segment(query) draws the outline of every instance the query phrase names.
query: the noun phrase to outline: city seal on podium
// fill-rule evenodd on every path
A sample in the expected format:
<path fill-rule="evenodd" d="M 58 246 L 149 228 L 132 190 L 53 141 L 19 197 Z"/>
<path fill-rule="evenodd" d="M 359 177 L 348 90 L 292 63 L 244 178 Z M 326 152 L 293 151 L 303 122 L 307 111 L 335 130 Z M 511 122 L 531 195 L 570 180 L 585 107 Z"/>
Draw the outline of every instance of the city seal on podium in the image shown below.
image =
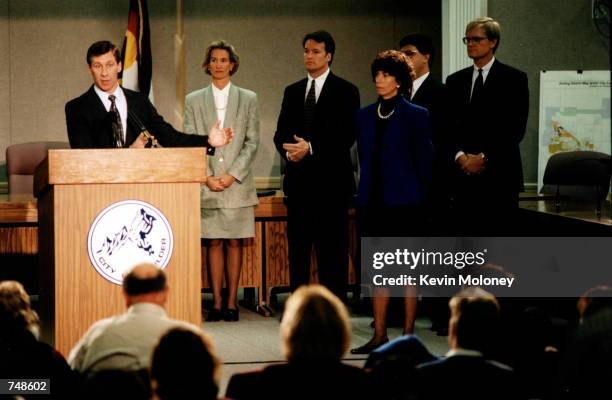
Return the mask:
<path fill-rule="evenodd" d="M 163 269 L 167 266 L 173 252 L 173 234 L 172 229 L 168 221 L 161 211 L 149 203 L 137 200 L 126 200 L 111 204 L 101 211 L 96 217 L 90 227 L 87 240 L 87 244 L 90 261 L 98 273 L 110 282 L 121 285 L 125 273 L 138 263 L 147 262 L 152 263 Z"/>

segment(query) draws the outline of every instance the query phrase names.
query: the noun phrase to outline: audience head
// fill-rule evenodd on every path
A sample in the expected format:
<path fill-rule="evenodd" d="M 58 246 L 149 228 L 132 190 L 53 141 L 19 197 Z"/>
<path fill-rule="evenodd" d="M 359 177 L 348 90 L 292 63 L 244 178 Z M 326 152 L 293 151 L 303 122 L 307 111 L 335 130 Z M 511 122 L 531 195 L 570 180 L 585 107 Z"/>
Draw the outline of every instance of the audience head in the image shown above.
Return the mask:
<path fill-rule="evenodd" d="M 0 284 L 0 336 L 10 331 L 15 332 L 28 330 L 38 337 L 39 330 L 39 319 L 37 313 L 32 309 L 29 297 L 22 284 L 16 281 L 2 281 Z"/>
<path fill-rule="evenodd" d="M 403 52 L 394 50 L 386 50 L 378 53 L 371 66 L 371 72 L 373 81 L 376 82 L 379 72 L 386 76 L 389 76 L 394 78 L 397 89 L 399 93 L 404 95 L 409 99 L 412 90 L 413 72 L 412 63 Z M 380 90 L 378 95 L 381 95 Z"/>
<path fill-rule="evenodd" d="M 434 55 L 434 47 L 432 41 L 427 35 L 419 34 L 408 34 L 400 40 L 400 50 L 411 60 L 417 76 L 418 78 L 428 72 L 433 63 Z"/>
<path fill-rule="evenodd" d="M 153 352 L 150 373 L 153 390 L 159 399 L 187 399 L 191 398 L 206 399 L 216 399 L 218 388 L 217 384 L 219 369 L 219 362 L 213 351 L 211 342 L 204 333 L 182 328 L 175 328 L 170 330 L 162 336 Z"/>
<path fill-rule="evenodd" d="M 202 66 L 204 69 L 206 74 L 211 75 L 210 66 L 211 62 L 212 54 L 214 50 L 222 50 L 226 51 L 229 58 L 230 65 L 230 69 L 229 74 L 234 75 L 237 71 L 239 67 L 240 63 L 240 58 L 238 53 L 234 46 L 228 42 L 224 40 L 214 40 L 208 47 L 205 52 L 204 59 Z"/>
<path fill-rule="evenodd" d="M 449 342 L 451 349 L 455 349 L 460 348 L 480 351 L 486 355 L 492 350 L 493 340 L 498 333 L 500 318 L 500 308 L 497 299 L 491 294 L 479 287 L 470 287 L 462 290 L 452 298 L 449 303 L 451 315 L 449 323 Z"/>
<path fill-rule="evenodd" d="M 128 307 L 137 303 L 153 303 L 163 307 L 167 299 L 168 289 L 166 276 L 163 270 L 153 264 L 147 263 L 143 263 L 137 265 L 129 272 L 124 276 L 123 283 L 123 291 Z"/>
<path fill-rule="evenodd" d="M 120 63 L 121 57 L 119 49 L 112 43 L 109 41 L 105 40 L 93 43 L 88 49 L 86 58 L 87 64 L 91 67 L 93 58 L 104 55 L 111 52 L 115 59 L 116 63 Z"/>
<path fill-rule="evenodd" d="M 478 17 L 467 24 L 465 32 L 467 38 L 475 36 L 480 37 L 479 33 L 482 29 L 482 33 L 489 43 L 485 43 L 492 46 L 492 51 L 494 54 L 499 46 L 500 41 L 501 29 L 499 23 L 490 17 Z M 482 41 L 476 43 L 479 45 L 483 45 Z"/>
<path fill-rule="evenodd" d="M 578 301 L 577 306 L 581 321 L 604 309 L 612 309 L 612 286 L 604 285 L 599 285 L 588 290 L 582 295 Z"/>
<path fill-rule="evenodd" d="M 309 285 L 298 288 L 287 300 L 280 328 L 283 352 L 289 362 L 328 360 L 339 361 L 348 349 L 351 338 L 351 332 L 348 313 L 344 305 L 339 298 L 326 288 L 320 285 Z"/>

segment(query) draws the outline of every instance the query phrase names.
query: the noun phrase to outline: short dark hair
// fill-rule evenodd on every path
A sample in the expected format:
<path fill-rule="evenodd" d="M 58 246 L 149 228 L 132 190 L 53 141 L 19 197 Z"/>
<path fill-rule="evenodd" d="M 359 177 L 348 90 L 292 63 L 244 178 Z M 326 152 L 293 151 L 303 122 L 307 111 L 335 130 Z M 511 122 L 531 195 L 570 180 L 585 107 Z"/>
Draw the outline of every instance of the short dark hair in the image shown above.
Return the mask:
<path fill-rule="evenodd" d="M 127 274 L 125 276 L 123 280 L 123 291 L 129 296 L 133 296 L 152 293 L 161 291 L 166 288 L 166 276 L 163 270 L 158 268 L 157 272 L 154 276 L 150 276 L 145 278 L 138 276 L 138 274 L 134 273 L 134 269 Z"/>
<path fill-rule="evenodd" d="M 431 67 L 433 62 L 434 56 L 434 47 L 432 41 L 429 36 L 422 34 L 408 34 L 401 39 L 399 45 L 401 50 L 405 46 L 410 45 L 415 46 L 420 53 L 424 55 L 429 55 L 428 65 Z"/>
<path fill-rule="evenodd" d="M 498 334 L 500 319 L 500 306 L 495 296 L 478 287 L 470 287 L 463 290 L 450 299 L 449 305 L 451 312 L 451 318 L 455 318 L 457 323 L 456 330 L 457 343 L 461 348 L 481 351 L 485 356 L 490 355 L 494 349 L 495 339 Z"/>
<path fill-rule="evenodd" d="M 208 47 L 205 52 L 204 60 L 202 66 L 207 74 L 211 75 L 211 74 L 208 68 L 209 64 L 210 64 L 212 51 L 216 49 L 226 50 L 228 52 L 230 61 L 234 63 L 234 68 L 230 72 L 230 76 L 236 73 L 238 69 L 240 62 L 239 55 L 233 45 L 228 42 L 224 40 L 214 40 Z"/>
<path fill-rule="evenodd" d="M 335 42 L 332 36 L 329 32 L 323 30 L 319 30 L 319 31 L 308 33 L 305 35 L 302 42 L 302 46 L 305 46 L 306 40 L 313 40 L 318 43 L 324 43 L 325 51 L 331 55 L 331 58 L 328 64 L 331 66 L 333 59 L 335 51 Z"/>
<path fill-rule="evenodd" d="M 160 399 L 198 398 L 205 399 L 216 399 L 218 388 L 219 362 L 215 354 L 210 340 L 204 333 L 182 328 L 173 328 L 165 333 L 160 339 L 152 354 L 150 371 L 151 379 L 157 383 L 155 390 Z"/>
<path fill-rule="evenodd" d="M 121 55 L 119 50 L 114 44 L 109 41 L 103 40 L 105 41 L 99 41 L 92 44 L 88 49 L 86 59 L 89 66 L 91 66 L 92 58 L 98 56 L 100 56 L 112 51 L 116 61 L 118 64 L 121 60 Z"/>
<path fill-rule="evenodd" d="M 402 52 L 395 50 L 386 50 L 378 53 L 371 66 L 372 79 L 375 80 L 377 72 L 380 71 L 387 73 L 395 78 L 399 85 L 400 85 L 399 92 L 409 98 L 412 90 L 412 79 L 411 75 L 412 69 L 409 61 L 406 55 Z"/>

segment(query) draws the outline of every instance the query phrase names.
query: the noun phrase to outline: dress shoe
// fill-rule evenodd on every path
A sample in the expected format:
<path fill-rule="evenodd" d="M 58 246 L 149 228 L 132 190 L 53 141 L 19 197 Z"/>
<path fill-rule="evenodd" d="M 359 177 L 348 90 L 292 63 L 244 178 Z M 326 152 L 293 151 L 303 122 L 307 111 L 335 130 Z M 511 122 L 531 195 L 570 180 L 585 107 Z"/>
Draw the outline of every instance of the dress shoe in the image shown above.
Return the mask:
<path fill-rule="evenodd" d="M 216 308 L 213 308 L 208 314 L 205 320 L 207 322 L 216 322 L 221 320 L 222 316 L 221 310 Z"/>
<path fill-rule="evenodd" d="M 239 313 L 238 309 L 229 309 L 229 308 L 225 310 L 223 317 L 224 321 L 232 322 L 239 321 Z"/>
<path fill-rule="evenodd" d="M 390 340 L 386 337 L 381 341 L 374 341 L 374 339 L 372 339 L 368 342 L 365 344 L 359 347 L 350 350 L 351 355 L 352 354 L 368 354 L 377 348 L 384 344 L 388 342 Z"/>

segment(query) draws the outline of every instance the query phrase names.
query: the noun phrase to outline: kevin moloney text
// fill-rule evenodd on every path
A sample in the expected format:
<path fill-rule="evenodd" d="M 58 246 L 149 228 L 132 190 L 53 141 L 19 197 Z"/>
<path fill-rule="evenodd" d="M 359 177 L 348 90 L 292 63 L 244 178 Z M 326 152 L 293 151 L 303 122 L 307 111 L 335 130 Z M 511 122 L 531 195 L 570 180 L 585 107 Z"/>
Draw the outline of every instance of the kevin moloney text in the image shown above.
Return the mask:
<path fill-rule="evenodd" d="M 516 278 L 514 277 L 486 277 L 482 275 L 461 275 L 457 277 L 449 277 L 447 274 L 442 277 L 436 277 L 427 274 L 416 276 L 402 275 L 394 277 L 385 277 L 382 275 L 375 275 L 373 278 L 374 285 L 379 286 L 442 286 L 503 286 L 511 288 Z"/>

